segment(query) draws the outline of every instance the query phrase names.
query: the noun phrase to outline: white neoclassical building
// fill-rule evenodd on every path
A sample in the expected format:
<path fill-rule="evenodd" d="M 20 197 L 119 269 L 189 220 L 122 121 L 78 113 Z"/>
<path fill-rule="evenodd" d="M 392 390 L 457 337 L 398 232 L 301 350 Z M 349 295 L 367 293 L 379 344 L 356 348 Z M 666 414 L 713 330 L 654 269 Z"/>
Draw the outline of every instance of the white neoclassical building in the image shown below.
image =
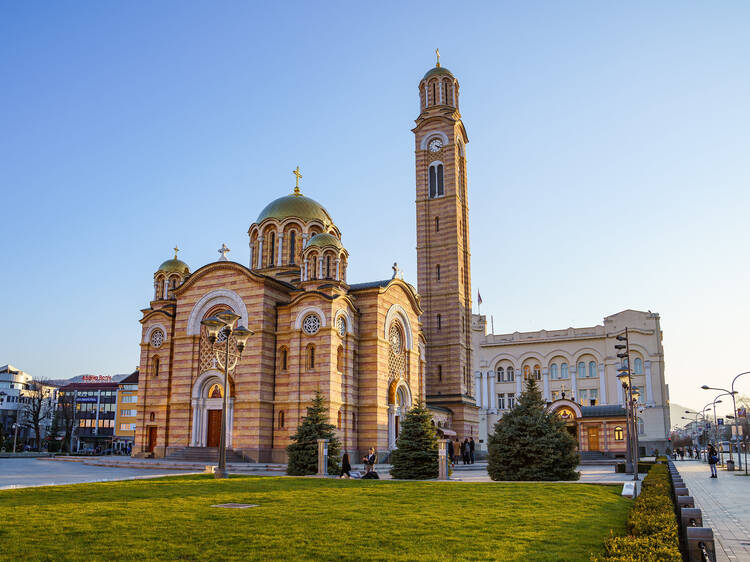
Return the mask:
<path fill-rule="evenodd" d="M 537 380 L 543 396 L 553 409 L 559 404 L 577 437 L 581 451 L 600 452 L 612 457 L 624 450 L 622 435 L 624 395 L 617 373 L 622 361 L 616 357 L 616 336 L 628 329 L 635 386 L 640 391 L 639 444 L 642 452 L 651 453 L 655 448 L 662 452 L 666 449 L 670 426 L 668 391 L 664 376 L 664 358 L 659 314 L 655 313 L 626 310 L 604 318 L 603 324 L 591 327 L 504 334 L 487 334 L 486 316 L 472 315 L 472 338 L 475 374 L 475 390 L 480 411 L 479 439 L 481 449 L 486 450 L 488 433 L 500 417 L 511 408 L 522 391 L 524 379 L 532 377 Z"/>

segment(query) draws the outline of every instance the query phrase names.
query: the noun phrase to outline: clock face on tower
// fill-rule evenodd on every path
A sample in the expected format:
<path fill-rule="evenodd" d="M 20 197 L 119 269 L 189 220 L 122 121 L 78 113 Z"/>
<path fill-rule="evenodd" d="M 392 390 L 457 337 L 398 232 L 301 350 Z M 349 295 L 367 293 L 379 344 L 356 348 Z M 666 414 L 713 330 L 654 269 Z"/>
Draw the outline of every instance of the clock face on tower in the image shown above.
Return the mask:
<path fill-rule="evenodd" d="M 442 140 L 438 138 L 431 140 L 428 145 L 430 152 L 437 152 L 442 149 L 443 145 Z"/>

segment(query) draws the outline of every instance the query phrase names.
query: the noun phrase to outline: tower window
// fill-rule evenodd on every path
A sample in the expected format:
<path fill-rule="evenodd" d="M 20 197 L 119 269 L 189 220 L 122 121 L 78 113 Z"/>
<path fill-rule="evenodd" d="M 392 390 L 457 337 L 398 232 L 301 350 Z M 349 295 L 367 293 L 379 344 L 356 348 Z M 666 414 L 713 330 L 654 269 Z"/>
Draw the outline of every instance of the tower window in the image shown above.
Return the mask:
<path fill-rule="evenodd" d="M 443 163 L 435 163 L 430 166 L 429 171 L 429 194 L 430 198 L 440 197 L 444 195 L 444 188 L 443 167 Z"/>
<path fill-rule="evenodd" d="M 159 357 L 155 357 L 153 361 L 153 375 L 154 377 L 158 377 L 159 373 L 159 369 L 160 363 Z"/>
<path fill-rule="evenodd" d="M 442 382 L 442 365 L 438 365 L 438 381 L 441 382 Z"/>
<path fill-rule="evenodd" d="M 315 348 L 313 345 L 309 345 L 307 349 L 307 369 L 312 371 L 315 367 Z"/>
<path fill-rule="evenodd" d="M 288 366 L 288 353 L 286 348 L 282 348 L 281 351 L 280 355 L 281 369 L 283 370 L 287 370 Z"/>
<path fill-rule="evenodd" d="M 439 282 L 441 276 L 440 267 L 440 266 L 438 263 L 436 266 L 436 278 Z"/>
<path fill-rule="evenodd" d="M 436 105 L 437 103 L 436 92 L 436 85 L 434 81 L 432 84 L 432 95 L 433 105 Z"/>
<path fill-rule="evenodd" d="M 435 219 L 435 232 L 439 232 L 439 217 L 436 216 Z"/>
<path fill-rule="evenodd" d="M 325 265 L 326 269 L 326 278 L 329 279 L 330 279 L 331 275 L 330 274 L 330 255 L 328 256 L 326 256 L 326 261 Z"/>
<path fill-rule="evenodd" d="M 441 330 L 441 314 L 437 314 L 437 329 L 440 330 Z"/>
<path fill-rule="evenodd" d="M 285 416 L 283 411 L 281 411 L 279 412 L 278 423 L 278 427 L 280 428 L 284 428 L 284 418 Z"/>
<path fill-rule="evenodd" d="M 274 262 L 275 239 L 275 233 L 271 232 L 270 236 L 269 253 L 269 266 L 273 268 Z"/>
<path fill-rule="evenodd" d="M 290 233 L 289 254 L 289 264 L 295 264 L 296 242 L 296 231 L 292 230 Z"/>

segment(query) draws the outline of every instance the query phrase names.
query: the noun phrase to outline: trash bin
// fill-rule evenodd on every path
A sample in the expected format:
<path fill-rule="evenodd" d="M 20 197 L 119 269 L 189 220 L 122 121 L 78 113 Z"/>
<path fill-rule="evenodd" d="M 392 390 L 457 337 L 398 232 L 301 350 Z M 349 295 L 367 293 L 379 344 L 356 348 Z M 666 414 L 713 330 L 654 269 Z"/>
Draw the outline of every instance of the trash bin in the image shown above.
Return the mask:
<path fill-rule="evenodd" d="M 735 469 L 735 462 L 732 460 L 727 460 L 726 463 L 726 467 L 727 471 L 734 471 Z"/>

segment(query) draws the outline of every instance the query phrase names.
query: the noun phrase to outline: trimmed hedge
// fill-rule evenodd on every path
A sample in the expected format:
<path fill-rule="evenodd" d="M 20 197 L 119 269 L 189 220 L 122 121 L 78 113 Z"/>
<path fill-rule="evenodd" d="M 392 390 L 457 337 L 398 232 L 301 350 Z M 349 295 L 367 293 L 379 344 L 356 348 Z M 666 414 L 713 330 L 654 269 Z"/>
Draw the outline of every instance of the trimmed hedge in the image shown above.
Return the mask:
<path fill-rule="evenodd" d="M 641 492 L 634 503 L 628 518 L 627 527 L 628 536 L 611 536 L 605 540 L 605 554 L 603 560 L 608 562 L 643 561 L 657 560 L 661 561 L 682 562 L 682 556 L 680 552 L 678 527 L 672 495 L 672 486 L 666 465 L 653 465 L 643 482 Z"/>
<path fill-rule="evenodd" d="M 643 461 L 638 463 L 638 473 L 647 473 L 650 469 L 655 463 L 652 461 Z M 619 463 L 615 465 L 615 473 L 625 473 L 626 465 L 625 463 Z"/>

